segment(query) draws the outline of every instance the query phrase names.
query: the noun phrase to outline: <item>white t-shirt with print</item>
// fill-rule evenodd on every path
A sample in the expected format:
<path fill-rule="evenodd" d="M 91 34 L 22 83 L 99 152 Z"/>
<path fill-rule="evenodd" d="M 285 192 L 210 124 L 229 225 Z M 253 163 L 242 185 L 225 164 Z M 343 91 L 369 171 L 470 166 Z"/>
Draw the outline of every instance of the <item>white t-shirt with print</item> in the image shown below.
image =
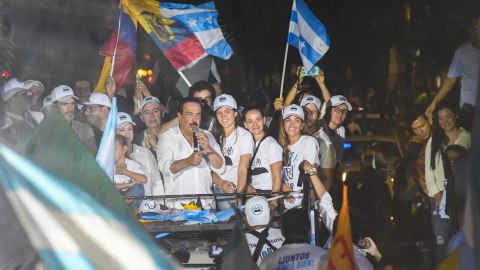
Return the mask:
<path fill-rule="evenodd" d="M 319 164 L 319 148 L 317 140 L 313 137 L 306 135 L 302 135 L 300 139 L 294 144 L 288 146 L 290 152 L 290 156 L 287 164 L 283 166 L 282 171 L 282 181 L 287 185 L 293 189 L 293 191 L 302 190 L 303 188 L 303 184 L 299 188 L 298 183 L 300 172 L 299 167 L 300 163 L 306 160 L 311 164 Z M 285 208 L 290 209 L 300 206 L 304 194 L 294 194 L 295 200 L 292 204 L 286 201 L 285 202 Z"/>
<path fill-rule="evenodd" d="M 285 239 L 281 232 L 281 230 L 276 228 L 269 228 L 268 234 L 267 238 L 274 247 L 278 249 L 281 248 L 283 243 Z M 252 256 L 253 256 L 255 250 L 258 242 L 259 240 L 257 237 L 250 233 L 245 233 L 245 237 Z M 273 252 L 275 252 L 266 244 L 264 244 L 257 261 L 256 264 L 259 265 L 264 257 Z M 255 230 L 260 233 L 264 231 L 264 227 L 261 229 Z"/>
<path fill-rule="evenodd" d="M 238 177 L 238 168 L 241 156 L 245 154 L 253 154 L 254 142 L 253 135 L 248 131 L 241 127 L 237 127 L 235 131 L 226 138 L 224 145 L 222 149 L 222 153 L 225 159 L 226 171 L 221 175 L 218 176 L 224 180 L 229 181 L 237 185 Z"/>
<path fill-rule="evenodd" d="M 251 170 L 252 168 L 252 184 L 253 188 L 257 189 L 268 190 L 272 190 L 272 186 L 273 184 L 272 179 L 271 168 L 271 164 L 278 162 L 282 160 L 283 149 L 282 148 L 275 139 L 269 136 L 262 141 L 256 154 L 255 159 L 252 163 Z M 259 142 L 255 142 L 255 148 L 258 147 Z"/>
<path fill-rule="evenodd" d="M 145 172 L 141 169 L 141 165 L 135 161 L 127 158 L 125 160 L 126 169 L 131 172 L 139 174 L 145 175 Z M 117 174 L 115 170 L 114 179 L 114 184 L 125 184 L 134 181 L 133 179 L 128 176 L 119 174 Z M 125 190 L 127 189 L 123 189 L 121 190 Z"/>
<path fill-rule="evenodd" d="M 329 253 L 329 251 L 319 247 L 306 243 L 288 244 L 283 246 L 279 249 L 264 258 L 263 259 L 259 267 L 261 270 L 282 269 L 294 270 L 295 269 L 310 270 L 327 269 L 327 263 L 320 260 L 321 257 Z"/>

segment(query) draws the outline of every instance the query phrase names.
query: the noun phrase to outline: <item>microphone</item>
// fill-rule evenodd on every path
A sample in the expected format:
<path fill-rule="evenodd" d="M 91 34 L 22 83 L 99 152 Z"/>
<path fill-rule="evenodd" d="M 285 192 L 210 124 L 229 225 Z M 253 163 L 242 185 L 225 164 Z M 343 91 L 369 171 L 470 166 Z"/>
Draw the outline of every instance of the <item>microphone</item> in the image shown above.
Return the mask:
<path fill-rule="evenodd" d="M 195 127 L 195 128 L 192 129 L 193 133 L 193 152 L 198 152 L 200 151 L 200 147 L 197 139 L 195 135 L 195 134 L 199 129 Z"/>

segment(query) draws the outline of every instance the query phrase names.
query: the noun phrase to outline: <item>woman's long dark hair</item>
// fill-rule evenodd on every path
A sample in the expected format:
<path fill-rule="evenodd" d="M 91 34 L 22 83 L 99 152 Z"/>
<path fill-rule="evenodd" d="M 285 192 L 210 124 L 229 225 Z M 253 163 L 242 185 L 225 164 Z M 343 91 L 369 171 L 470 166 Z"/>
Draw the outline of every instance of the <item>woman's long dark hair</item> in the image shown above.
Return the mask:
<path fill-rule="evenodd" d="M 215 111 L 215 119 L 214 124 L 212 129 L 212 133 L 216 141 L 220 146 L 221 149 L 223 149 L 225 136 L 224 128 L 223 127 L 218 120 L 216 113 L 218 111 Z M 238 109 L 231 109 L 237 114 L 234 121 L 235 127 L 236 128 L 240 126 L 241 127 L 243 126 L 241 122 L 240 116 L 237 110 Z"/>
<path fill-rule="evenodd" d="M 431 170 L 435 170 L 436 167 L 435 158 L 439 151 L 442 156 L 444 151 L 449 142 L 449 139 L 445 132 L 442 128 L 439 123 L 438 116 L 438 112 L 443 109 L 447 109 L 451 110 L 455 117 L 457 116 L 457 110 L 452 104 L 448 102 L 443 101 L 438 103 L 433 113 L 433 120 L 431 140 L 432 140 L 431 147 L 431 157 L 430 155 L 431 163 Z"/>

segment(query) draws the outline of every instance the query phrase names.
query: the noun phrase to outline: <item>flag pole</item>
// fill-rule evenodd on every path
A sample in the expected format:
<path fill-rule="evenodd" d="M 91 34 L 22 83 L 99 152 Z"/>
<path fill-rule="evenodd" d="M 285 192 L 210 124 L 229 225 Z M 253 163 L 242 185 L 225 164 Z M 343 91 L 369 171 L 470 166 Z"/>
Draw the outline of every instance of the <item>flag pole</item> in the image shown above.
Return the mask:
<path fill-rule="evenodd" d="M 181 76 L 188 86 L 189 87 L 193 86 L 192 85 L 188 80 L 185 75 L 184 75 L 182 71 L 178 70 L 179 75 Z"/>
<path fill-rule="evenodd" d="M 117 31 L 117 38 L 113 55 L 112 60 L 112 64 L 109 77 L 113 75 L 114 66 L 116 55 L 117 48 L 119 39 L 121 25 L 121 21 L 123 10 L 120 10 L 119 21 L 119 23 Z"/>
<path fill-rule="evenodd" d="M 282 76 L 281 85 L 280 94 L 280 98 L 282 98 L 283 92 L 284 81 L 286 65 L 287 58 L 288 52 L 289 44 L 287 41 L 285 55 L 284 60 Z"/>

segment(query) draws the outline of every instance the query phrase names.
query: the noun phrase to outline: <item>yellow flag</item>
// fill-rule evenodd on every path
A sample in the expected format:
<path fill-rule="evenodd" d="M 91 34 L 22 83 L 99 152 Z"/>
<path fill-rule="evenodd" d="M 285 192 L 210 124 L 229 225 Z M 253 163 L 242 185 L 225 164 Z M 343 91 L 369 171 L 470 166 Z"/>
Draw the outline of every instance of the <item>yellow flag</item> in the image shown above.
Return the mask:
<path fill-rule="evenodd" d="M 105 57 L 104 65 L 97 85 L 94 91 L 93 92 L 105 93 L 105 83 L 107 76 L 109 76 L 111 68 L 111 57 Z"/>
<path fill-rule="evenodd" d="M 350 221 L 348 204 L 347 191 L 347 186 L 343 186 L 343 202 L 340 214 L 337 228 L 333 243 L 330 252 L 329 257 L 328 270 L 352 270 L 356 269 L 355 259 L 353 251 L 353 247 Z"/>

